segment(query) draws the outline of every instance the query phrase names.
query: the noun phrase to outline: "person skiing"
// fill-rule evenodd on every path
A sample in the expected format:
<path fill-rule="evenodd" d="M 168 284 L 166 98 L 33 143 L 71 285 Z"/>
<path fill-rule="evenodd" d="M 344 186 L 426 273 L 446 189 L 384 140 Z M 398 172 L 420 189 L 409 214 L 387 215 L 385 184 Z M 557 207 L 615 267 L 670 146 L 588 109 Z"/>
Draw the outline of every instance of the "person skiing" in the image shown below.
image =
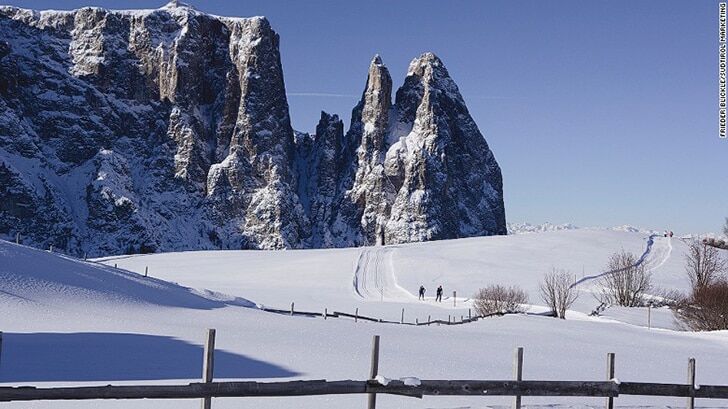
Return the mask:
<path fill-rule="evenodd" d="M 436 291 L 436 301 L 438 302 L 442 302 L 442 298 L 443 290 L 442 285 L 439 285 Z"/>
<path fill-rule="evenodd" d="M 422 284 L 419 289 L 419 295 L 418 300 L 424 300 L 425 298 L 425 294 L 426 290 L 424 286 Z"/>

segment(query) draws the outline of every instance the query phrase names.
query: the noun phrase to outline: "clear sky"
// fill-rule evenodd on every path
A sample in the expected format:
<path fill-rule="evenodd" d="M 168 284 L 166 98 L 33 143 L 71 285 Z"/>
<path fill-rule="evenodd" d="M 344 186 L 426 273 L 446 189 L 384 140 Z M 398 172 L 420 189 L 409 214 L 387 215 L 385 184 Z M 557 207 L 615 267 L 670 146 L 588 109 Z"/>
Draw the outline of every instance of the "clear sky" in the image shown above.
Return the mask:
<path fill-rule="evenodd" d="M 293 124 L 297 130 L 313 131 L 321 110 L 339 114 L 347 121 L 364 87 L 369 60 L 378 52 L 390 69 L 396 88 L 402 84 L 409 61 L 424 51 L 433 51 L 444 61 L 503 170 L 507 220 L 511 222 L 569 222 L 582 226 L 608 226 L 626 224 L 658 229 L 672 229 L 677 233 L 719 231 L 728 210 L 728 140 L 718 138 L 718 3 L 714 1 L 432 1 L 363 1 L 187 0 L 199 10 L 220 15 L 239 16 L 266 15 L 281 38 L 281 52 Z M 110 8 L 157 8 L 165 1 L 48 0 L 10 0 L 8 4 L 37 9 L 70 9 L 90 4 Z"/>

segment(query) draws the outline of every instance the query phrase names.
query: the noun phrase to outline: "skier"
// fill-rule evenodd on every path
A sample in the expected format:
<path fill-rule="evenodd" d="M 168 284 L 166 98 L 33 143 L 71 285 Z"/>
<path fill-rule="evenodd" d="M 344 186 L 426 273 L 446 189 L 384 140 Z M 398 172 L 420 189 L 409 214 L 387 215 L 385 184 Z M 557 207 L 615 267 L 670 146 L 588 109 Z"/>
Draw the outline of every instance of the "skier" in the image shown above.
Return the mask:
<path fill-rule="evenodd" d="M 419 289 L 419 295 L 418 300 L 424 300 L 425 298 L 425 294 L 426 290 L 424 286 L 422 284 Z"/>
<path fill-rule="evenodd" d="M 436 301 L 438 302 L 442 302 L 442 299 L 443 289 L 441 284 L 440 286 L 438 286 L 436 293 Z"/>

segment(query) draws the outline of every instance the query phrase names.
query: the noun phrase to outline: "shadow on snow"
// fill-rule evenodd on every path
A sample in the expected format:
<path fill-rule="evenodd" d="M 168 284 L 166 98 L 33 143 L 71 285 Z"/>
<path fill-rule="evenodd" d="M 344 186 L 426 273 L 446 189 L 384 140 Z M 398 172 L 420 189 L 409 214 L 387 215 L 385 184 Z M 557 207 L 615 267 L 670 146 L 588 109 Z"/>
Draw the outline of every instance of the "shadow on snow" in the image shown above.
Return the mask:
<path fill-rule="evenodd" d="M 4 333 L 2 356 L 0 363 L 0 382 L 93 381 L 116 381 L 170 379 L 200 379 L 202 371 L 203 347 L 173 337 L 125 333 Z M 215 350 L 214 378 L 270 378 L 291 377 L 299 374 L 279 366 L 222 350 Z"/>

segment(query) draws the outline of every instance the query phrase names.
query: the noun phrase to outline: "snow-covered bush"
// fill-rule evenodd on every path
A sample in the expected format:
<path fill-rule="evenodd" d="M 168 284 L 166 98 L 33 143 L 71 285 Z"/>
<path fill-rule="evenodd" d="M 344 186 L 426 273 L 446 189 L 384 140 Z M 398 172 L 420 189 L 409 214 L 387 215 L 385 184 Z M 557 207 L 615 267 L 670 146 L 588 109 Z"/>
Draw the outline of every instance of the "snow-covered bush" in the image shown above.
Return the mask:
<path fill-rule="evenodd" d="M 543 300 L 551 310 L 552 316 L 565 319 L 566 310 L 575 302 L 578 297 L 577 291 L 573 284 L 575 283 L 575 278 L 572 274 L 565 270 L 559 270 L 554 268 L 551 272 L 545 275 L 543 280 L 540 284 L 540 293 Z"/>
<path fill-rule="evenodd" d="M 607 265 L 607 269 L 610 273 L 604 275 L 600 280 L 601 290 L 597 295 L 599 301 L 608 305 L 616 305 L 628 307 L 634 307 L 643 305 L 645 292 L 651 290 L 651 274 L 646 263 L 638 263 L 638 258 L 632 253 L 623 250 L 611 255 Z"/>
<path fill-rule="evenodd" d="M 474 297 L 474 304 L 477 315 L 484 316 L 495 314 L 516 313 L 526 312 L 525 306 L 528 302 L 528 296 L 525 291 L 515 286 L 510 287 L 506 287 L 499 285 L 491 285 L 479 290 Z"/>

